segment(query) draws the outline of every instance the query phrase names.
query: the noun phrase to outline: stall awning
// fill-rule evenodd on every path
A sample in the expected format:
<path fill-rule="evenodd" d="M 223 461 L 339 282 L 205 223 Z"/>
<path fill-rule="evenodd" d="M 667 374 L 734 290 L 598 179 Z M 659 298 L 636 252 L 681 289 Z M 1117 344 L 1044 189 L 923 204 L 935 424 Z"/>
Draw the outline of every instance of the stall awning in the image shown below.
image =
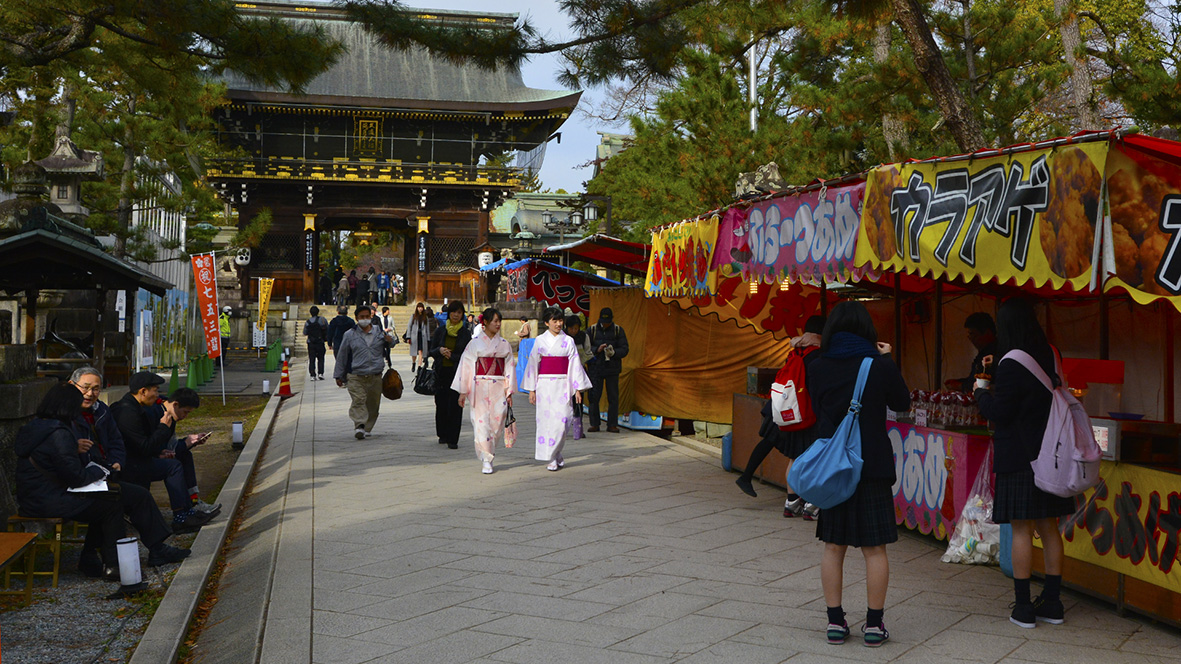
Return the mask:
<path fill-rule="evenodd" d="M 485 272 L 492 271 L 497 269 L 502 268 L 506 265 L 508 259 L 502 258 L 487 265 L 480 267 L 480 271 Z"/>
<path fill-rule="evenodd" d="M 564 309 L 569 308 L 576 313 L 589 315 L 590 297 L 587 289 L 592 286 L 620 286 L 618 282 L 590 273 L 535 259 L 524 259 L 504 266 L 508 276 L 507 301 L 512 302 L 531 299 L 544 304 Z"/>
<path fill-rule="evenodd" d="M 27 222 L 19 233 L 0 240 L 0 290 L 15 293 L 35 289 L 92 290 L 100 287 L 106 290 L 134 290 L 141 288 L 158 295 L 164 295 L 173 285 L 133 264 L 118 259 L 106 253 L 88 232 L 51 215 L 42 215 Z"/>
<path fill-rule="evenodd" d="M 647 270 L 651 249 L 650 245 L 626 241 L 602 234 L 596 234 L 571 243 L 553 246 L 546 248 L 544 253 L 566 254 L 573 260 L 581 261 L 634 276 L 644 276 Z"/>

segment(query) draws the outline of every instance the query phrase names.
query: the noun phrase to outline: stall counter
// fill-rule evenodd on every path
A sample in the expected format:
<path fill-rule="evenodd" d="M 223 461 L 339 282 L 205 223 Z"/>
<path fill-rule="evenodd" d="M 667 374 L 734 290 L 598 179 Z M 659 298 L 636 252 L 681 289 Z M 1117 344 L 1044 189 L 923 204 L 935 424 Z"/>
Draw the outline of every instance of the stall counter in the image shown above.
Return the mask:
<path fill-rule="evenodd" d="M 946 540 L 967 501 L 976 477 L 985 458 L 991 441 L 989 437 L 917 426 L 902 422 L 889 422 L 888 433 L 894 448 L 895 471 L 898 479 L 894 486 L 895 515 L 897 524 Z M 767 399 L 759 396 L 735 393 L 733 397 L 733 428 L 731 463 L 734 471 L 745 469 L 754 447 L 759 443 L 758 431 L 762 421 L 761 410 Z M 786 457 L 776 452 L 769 455 L 754 474 L 765 482 L 785 489 Z M 943 517 L 942 512 L 949 484 L 951 488 L 951 504 L 947 506 L 955 516 L 949 521 Z"/>

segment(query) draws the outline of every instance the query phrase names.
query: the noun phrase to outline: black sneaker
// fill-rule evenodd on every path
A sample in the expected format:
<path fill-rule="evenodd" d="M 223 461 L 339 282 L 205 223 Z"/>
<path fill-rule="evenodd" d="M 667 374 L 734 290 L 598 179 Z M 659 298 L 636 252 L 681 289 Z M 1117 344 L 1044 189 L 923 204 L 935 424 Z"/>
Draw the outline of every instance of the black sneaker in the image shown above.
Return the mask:
<path fill-rule="evenodd" d="M 1050 624 L 1059 625 L 1064 623 L 1064 607 L 1061 601 L 1057 599 L 1053 600 L 1045 600 L 1039 596 L 1033 600 L 1033 604 L 1036 620 Z"/>
<path fill-rule="evenodd" d="M 174 514 L 172 528 L 173 532 L 179 534 L 184 533 L 195 532 L 214 518 L 212 514 L 198 511 L 191 508 L 190 509 L 180 512 Z"/>
<path fill-rule="evenodd" d="M 365 431 L 363 426 L 359 426 L 355 428 L 355 437 L 357 440 L 361 440 L 365 438 Z"/>
<path fill-rule="evenodd" d="M 1014 624 L 1022 628 L 1031 629 L 1036 627 L 1037 618 L 1035 609 L 1033 603 L 1012 603 L 1013 610 L 1009 620 Z"/>
<path fill-rule="evenodd" d="M 181 549 L 162 543 L 149 552 L 147 563 L 148 566 L 155 567 L 167 564 L 178 563 L 191 555 L 191 551 L 187 549 Z"/>
<path fill-rule="evenodd" d="M 753 497 L 757 497 L 757 494 L 753 487 L 751 480 L 741 476 L 735 480 L 737 485 L 746 495 Z"/>
<path fill-rule="evenodd" d="M 89 578 L 101 578 L 108 581 L 119 581 L 120 575 L 118 568 L 108 566 L 104 566 L 100 558 L 97 553 L 83 553 L 79 560 L 78 568 L 80 573 Z"/>

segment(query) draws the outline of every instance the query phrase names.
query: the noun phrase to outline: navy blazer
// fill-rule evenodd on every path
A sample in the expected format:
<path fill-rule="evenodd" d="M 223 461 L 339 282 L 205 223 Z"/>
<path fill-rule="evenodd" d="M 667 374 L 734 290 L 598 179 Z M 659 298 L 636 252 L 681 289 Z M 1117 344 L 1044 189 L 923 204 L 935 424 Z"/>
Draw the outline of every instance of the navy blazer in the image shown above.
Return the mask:
<path fill-rule="evenodd" d="M 981 414 L 994 424 L 994 459 L 993 468 L 995 473 L 1009 473 L 1031 471 L 1030 463 L 1038 457 L 1043 436 L 1047 425 L 1052 399 L 1052 395 L 1038 379 L 1016 360 L 1008 359 L 997 363 L 993 379 L 993 391 L 978 389 L 975 394 Z"/>
<path fill-rule="evenodd" d="M 859 420 L 861 435 L 863 464 L 862 479 L 887 480 L 892 483 L 896 481 L 893 448 L 886 430 L 886 408 L 899 412 L 908 411 L 910 403 L 909 390 L 898 368 L 889 356 L 879 356 L 874 358 L 862 395 L 862 407 Z M 807 386 L 813 409 L 817 416 L 816 433 L 818 438 L 826 438 L 831 436 L 848 411 L 862 360 L 860 357 L 835 359 L 821 355 L 807 366 Z"/>

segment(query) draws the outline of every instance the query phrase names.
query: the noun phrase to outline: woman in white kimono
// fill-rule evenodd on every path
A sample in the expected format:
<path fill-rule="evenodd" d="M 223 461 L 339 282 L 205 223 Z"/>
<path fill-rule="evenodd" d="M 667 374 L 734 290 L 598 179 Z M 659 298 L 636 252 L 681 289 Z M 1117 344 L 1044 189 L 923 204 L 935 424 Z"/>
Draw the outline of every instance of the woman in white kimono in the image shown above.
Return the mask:
<path fill-rule="evenodd" d="M 549 462 L 546 470 L 555 471 L 565 466 L 562 454 L 566 433 L 573 416 L 571 397 L 581 404 L 581 391 L 589 388 L 591 384 L 580 361 L 577 347 L 572 338 L 563 333 L 564 319 L 562 311 L 554 306 L 543 311 L 542 320 L 548 330 L 538 337 L 529 358 L 521 388 L 529 393 L 530 403 L 536 404 L 536 436 L 535 459 Z"/>
<path fill-rule="evenodd" d="M 483 312 L 481 332 L 473 337 L 461 356 L 451 388 L 459 393 L 458 405 L 462 408 L 467 400 L 471 401 L 470 418 L 474 429 L 476 455 L 483 464 L 482 473 L 492 474 L 496 439 L 505 430 L 505 416 L 510 405 L 515 378 L 515 363 L 510 344 L 500 335 L 501 315 L 497 309 L 489 308 Z"/>

